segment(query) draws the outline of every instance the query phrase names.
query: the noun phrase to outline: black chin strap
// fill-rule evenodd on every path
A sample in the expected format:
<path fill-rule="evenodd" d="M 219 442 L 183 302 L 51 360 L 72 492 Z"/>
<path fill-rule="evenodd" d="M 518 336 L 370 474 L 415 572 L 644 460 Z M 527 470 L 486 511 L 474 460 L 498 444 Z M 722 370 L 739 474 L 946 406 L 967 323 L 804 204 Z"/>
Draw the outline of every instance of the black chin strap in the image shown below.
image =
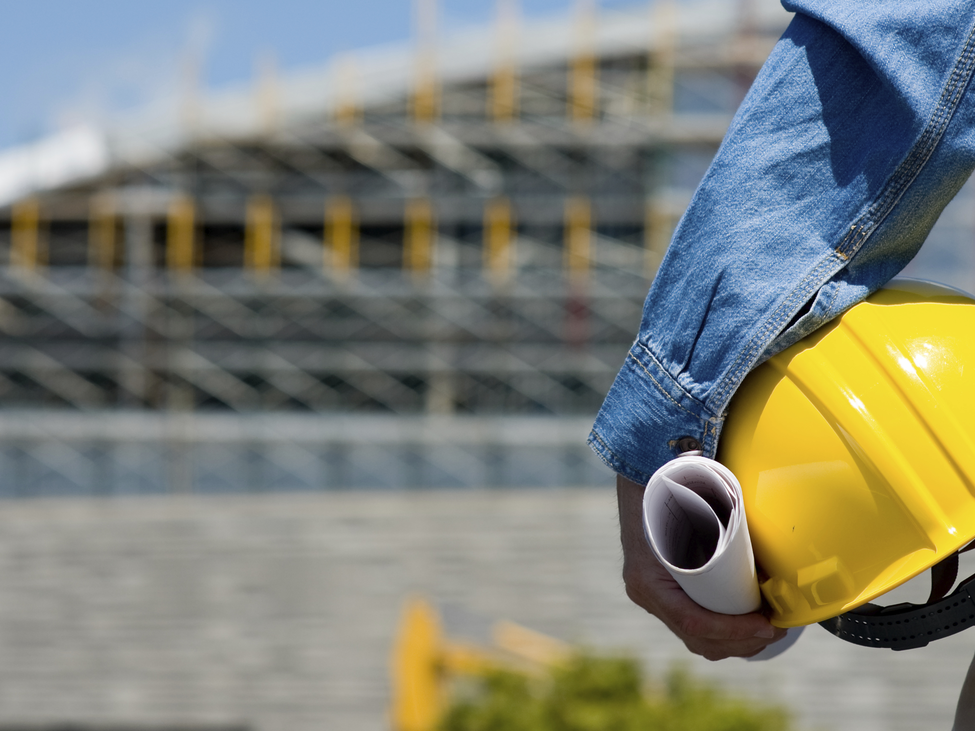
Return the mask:
<path fill-rule="evenodd" d="M 921 605 L 905 603 L 884 607 L 874 604 L 867 604 L 852 611 L 819 623 L 827 630 L 841 639 L 858 645 L 903 650 L 922 647 L 934 640 L 955 634 L 975 624 L 975 574 L 969 577 L 953 592 L 945 597 L 957 577 L 958 554 L 971 548 L 971 544 L 932 567 L 932 588 L 927 602 Z"/>

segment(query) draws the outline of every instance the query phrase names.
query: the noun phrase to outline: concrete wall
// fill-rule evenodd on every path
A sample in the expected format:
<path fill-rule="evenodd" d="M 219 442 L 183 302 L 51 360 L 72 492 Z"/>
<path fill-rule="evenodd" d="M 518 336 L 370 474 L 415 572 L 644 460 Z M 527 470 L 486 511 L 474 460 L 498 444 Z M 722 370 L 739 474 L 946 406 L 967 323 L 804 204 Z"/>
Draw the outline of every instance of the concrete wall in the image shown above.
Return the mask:
<path fill-rule="evenodd" d="M 442 604 L 449 629 L 477 636 L 493 619 L 506 618 L 564 639 L 629 650 L 645 658 L 651 673 L 662 673 L 675 659 L 742 692 L 793 706 L 805 729 L 873 731 L 949 729 L 956 695 L 975 647 L 975 631 L 907 654 L 848 646 L 813 626 L 787 655 L 762 665 L 733 660 L 713 664 L 690 656 L 655 620 L 628 604 L 620 586 L 614 493 L 608 489 L 577 491 L 282 494 L 249 496 L 15 501 L 0 503 L 0 726 L 52 723 L 216 726 L 242 724 L 259 731 L 345 730 L 378 731 L 386 728 L 387 657 L 403 599 L 411 592 L 426 592 Z"/>

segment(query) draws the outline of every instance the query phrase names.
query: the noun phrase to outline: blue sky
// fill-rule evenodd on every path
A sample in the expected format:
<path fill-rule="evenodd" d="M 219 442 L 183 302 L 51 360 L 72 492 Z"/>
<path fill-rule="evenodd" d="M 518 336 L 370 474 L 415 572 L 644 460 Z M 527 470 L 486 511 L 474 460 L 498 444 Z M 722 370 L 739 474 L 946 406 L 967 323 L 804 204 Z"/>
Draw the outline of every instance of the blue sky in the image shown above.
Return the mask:
<path fill-rule="evenodd" d="M 0 117 L 0 148 L 27 142 L 76 121 L 137 106 L 179 88 L 184 60 L 193 48 L 202 60 L 202 82 L 212 89 L 253 77 L 256 57 L 272 54 L 279 69 L 285 70 L 322 62 L 336 52 L 409 39 L 412 25 L 411 0 L 141 0 L 0 0 L 4 38 L 0 48 L 0 97 L 4 100 Z M 488 22 L 495 14 L 495 0 L 440 0 L 440 30 Z M 529 17 L 568 12 L 576 0 L 520 0 L 521 12 Z M 598 0 L 599 7 L 623 7 L 642 3 L 646 0 Z"/>

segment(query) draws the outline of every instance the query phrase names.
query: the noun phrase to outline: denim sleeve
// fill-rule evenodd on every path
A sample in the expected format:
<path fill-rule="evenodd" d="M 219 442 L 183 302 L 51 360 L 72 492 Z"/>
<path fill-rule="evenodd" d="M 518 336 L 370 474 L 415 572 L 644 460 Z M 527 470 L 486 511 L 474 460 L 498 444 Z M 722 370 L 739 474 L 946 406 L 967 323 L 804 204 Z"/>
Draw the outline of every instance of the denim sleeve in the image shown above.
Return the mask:
<path fill-rule="evenodd" d="M 970 82 L 975 64 L 974 0 L 782 0 L 795 17 L 757 77 L 679 225 L 646 300 L 639 333 L 598 415 L 588 442 L 615 472 L 644 484 L 656 468 L 676 455 L 681 438 L 694 437 L 709 457 L 714 457 L 728 402 L 747 373 L 760 362 L 808 334 L 882 286 L 912 259 L 943 209 L 975 168 L 975 95 Z"/>

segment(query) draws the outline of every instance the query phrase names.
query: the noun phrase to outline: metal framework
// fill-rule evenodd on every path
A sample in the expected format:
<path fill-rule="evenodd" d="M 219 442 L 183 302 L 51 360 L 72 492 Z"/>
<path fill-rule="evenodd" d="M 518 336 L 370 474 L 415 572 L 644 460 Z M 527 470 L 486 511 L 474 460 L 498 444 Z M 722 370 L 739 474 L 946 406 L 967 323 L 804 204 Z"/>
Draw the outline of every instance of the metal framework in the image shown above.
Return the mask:
<path fill-rule="evenodd" d="M 204 418 L 224 412 L 248 419 L 321 417 L 335 422 L 363 412 L 404 419 L 454 418 L 454 422 L 521 415 L 559 419 L 591 416 L 609 386 L 639 322 L 643 297 L 675 224 L 753 74 L 782 26 L 743 21 L 722 32 L 681 33 L 677 6 L 662 2 L 636 17 L 647 27 L 646 44 L 614 43 L 599 19 L 582 12 L 565 24 L 561 51 L 535 61 L 521 59 L 514 44 L 510 13 L 501 17 L 497 61 L 459 79 L 443 73 L 432 40 L 412 53 L 412 81 L 384 100 L 364 104 L 356 92 L 354 63 L 340 64 L 331 105 L 310 116 L 277 111 L 273 77 L 262 76 L 253 95 L 259 125 L 245 135 L 220 134 L 194 123 L 171 148 L 137 159 L 118 160 L 94 177 L 26 194 L 0 211 L 0 394 L 1 416 L 42 408 L 81 413 L 76 418 Z"/>

